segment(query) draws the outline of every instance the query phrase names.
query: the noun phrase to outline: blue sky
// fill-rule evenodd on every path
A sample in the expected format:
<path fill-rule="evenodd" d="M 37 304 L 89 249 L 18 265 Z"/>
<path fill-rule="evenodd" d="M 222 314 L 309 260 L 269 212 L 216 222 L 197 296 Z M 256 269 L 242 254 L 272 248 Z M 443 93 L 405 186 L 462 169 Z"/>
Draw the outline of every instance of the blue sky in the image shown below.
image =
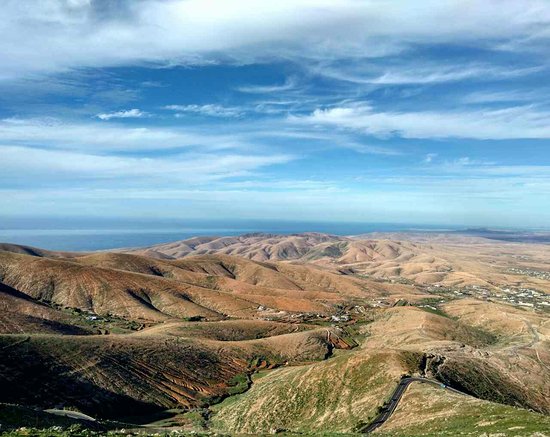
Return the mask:
<path fill-rule="evenodd" d="M 0 41 L 0 220 L 15 217 L 87 217 L 249 219 L 387 222 L 544 227 L 550 224 L 550 1 L 426 0 L 421 2 L 370 0 L 255 0 L 7 1 L 3 5 Z"/>

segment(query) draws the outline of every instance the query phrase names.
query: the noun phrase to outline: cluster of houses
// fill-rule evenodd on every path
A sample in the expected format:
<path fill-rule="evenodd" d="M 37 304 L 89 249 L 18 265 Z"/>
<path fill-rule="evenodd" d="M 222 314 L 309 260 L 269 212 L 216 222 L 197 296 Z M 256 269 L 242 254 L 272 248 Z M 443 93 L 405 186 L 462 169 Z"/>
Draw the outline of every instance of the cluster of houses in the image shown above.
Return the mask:
<path fill-rule="evenodd" d="M 530 288 L 512 286 L 505 288 L 500 288 L 496 287 L 490 290 L 484 287 L 477 285 L 473 285 L 462 288 L 452 288 L 435 285 L 427 288 L 426 291 L 438 294 L 450 294 L 457 297 L 470 296 L 480 299 L 499 301 L 517 306 L 534 308 L 540 310 L 546 310 L 550 309 L 550 294 L 546 293 L 542 291 Z"/>
<path fill-rule="evenodd" d="M 524 275 L 544 280 L 550 280 L 550 272 L 530 269 L 524 268 L 511 268 L 506 271 L 509 273 Z"/>

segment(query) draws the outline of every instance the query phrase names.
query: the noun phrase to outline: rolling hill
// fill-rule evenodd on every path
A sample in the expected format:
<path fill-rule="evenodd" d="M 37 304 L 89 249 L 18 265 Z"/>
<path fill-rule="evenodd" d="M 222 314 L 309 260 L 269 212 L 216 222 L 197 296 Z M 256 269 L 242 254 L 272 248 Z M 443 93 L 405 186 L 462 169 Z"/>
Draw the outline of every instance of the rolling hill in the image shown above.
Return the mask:
<path fill-rule="evenodd" d="M 404 375 L 428 378 L 461 391 L 461 395 L 414 383 L 407 389 L 395 413 L 377 432 L 383 435 L 417 435 L 425 427 L 434 434 L 450 432 L 463 423 L 466 434 L 485 429 L 502 433 L 515 424 L 526 432 L 544 430 L 550 410 L 550 326 L 546 308 L 548 279 L 536 273 L 547 267 L 546 248 L 529 244 L 488 242 L 478 238 L 467 243 L 455 236 L 422 241 L 354 238 L 315 234 L 283 236 L 257 234 L 238 237 L 198 238 L 147 249 L 86 253 L 65 253 L 7 244 L 0 245 L 0 410 L 10 414 L 10 427 L 25 424 L 13 418 L 18 415 L 33 423 L 59 423 L 44 414 L 46 409 L 73 409 L 100 419 L 95 428 L 121 427 L 111 420 L 128 422 L 138 431 L 161 428 L 200 432 L 254 434 L 281 431 L 303 433 L 357 433 L 373 420 Z M 478 250 L 474 254 L 465 250 L 469 243 Z"/>
<path fill-rule="evenodd" d="M 292 235 L 252 234 L 235 237 L 203 237 L 143 248 L 121 250 L 127 253 L 133 253 L 161 259 L 182 259 L 190 256 L 219 254 L 234 255 L 257 261 L 283 261 L 305 263 L 335 270 L 363 274 L 375 279 L 398 279 L 421 285 L 435 285 L 450 287 L 467 287 L 478 286 L 490 288 L 515 286 L 542 289 L 549 293 L 550 250 L 548 245 L 500 242 L 481 237 L 462 235 L 420 234 L 414 238 L 391 234 L 381 234 L 375 239 L 369 235 L 349 237 L 334 236 L 326 234 L 307 233 Z"/>

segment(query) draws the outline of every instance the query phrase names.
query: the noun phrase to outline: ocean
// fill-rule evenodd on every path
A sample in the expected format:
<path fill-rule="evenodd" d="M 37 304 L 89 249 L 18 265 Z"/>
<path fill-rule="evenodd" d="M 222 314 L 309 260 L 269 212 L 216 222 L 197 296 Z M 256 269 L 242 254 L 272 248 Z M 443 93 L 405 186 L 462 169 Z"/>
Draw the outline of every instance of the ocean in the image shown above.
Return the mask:
<path fill-rule="evenodd" d="M 73 221 L 44 219 L 11 219 L 0 222 L 0 242 L 33 246 L 45 249 L 67 251 L 90 251 L 132 247 L 140 247 L 186 239 L 197 236 L 229 236 L 260 232 L 279 234 L 290 234 L 308 232 L 319 232 L 337 235 L 354 235 L 373 232 L 434 231 L 452 230 L 453 228 L 434 225 L 417 225 L 413 224 L 320 222 L 260 221 L 189 221 L 153 220 L 131 221 L 117 220 L 111 221 L 86 219 Z"/>

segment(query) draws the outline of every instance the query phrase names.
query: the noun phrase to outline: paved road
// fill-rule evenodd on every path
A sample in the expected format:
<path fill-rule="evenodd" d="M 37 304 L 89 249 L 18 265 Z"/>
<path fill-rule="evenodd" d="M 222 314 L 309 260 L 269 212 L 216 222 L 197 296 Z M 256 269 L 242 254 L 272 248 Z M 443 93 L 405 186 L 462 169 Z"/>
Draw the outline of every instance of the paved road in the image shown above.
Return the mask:
<path fill-rule="evenodd" d="M 417 382 L 428 383 L 439 386 L 453 392 L 464 395 L 465 393 L 459 391 L 446 386 L 438 381 L 426 378 L 416 377 L 403 377 L 400 381 L 393 393 L 388 403 L 383 408 L 379 415 L 371 423 L 361 430 L 362 433 L 370 433 L 384 424 L 394 412 L 400 402 L 401 398 L 409 384 L 416 381 Z"/>
<path fill-rule="evenodd" d="M 95 422 L 96 420 L 95 418 L 79 412 L 67 410 L 53 409 L 46 409 L 48 410 L 43 410 L 48 413 L 53 414 L 60 416 L 63 416 L 75 419 L 90 421 Z"/>

